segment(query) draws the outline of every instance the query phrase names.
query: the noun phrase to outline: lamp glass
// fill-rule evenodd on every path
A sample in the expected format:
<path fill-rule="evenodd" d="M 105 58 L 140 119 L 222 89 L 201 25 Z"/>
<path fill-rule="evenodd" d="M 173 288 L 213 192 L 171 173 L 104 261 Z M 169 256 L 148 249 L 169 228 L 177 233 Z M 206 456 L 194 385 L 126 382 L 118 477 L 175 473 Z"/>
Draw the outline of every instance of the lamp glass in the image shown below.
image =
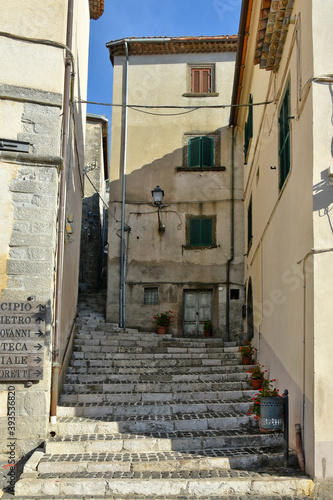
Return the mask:
<path fill-rule="evenodd" d="M 157 205 L 161 205 L 163 199 L 164 193 L 164 192 L 159 186 L 155 186 L 157 187 L 152 191 L 152 195 L 154 200 L 154 204 Z"/>

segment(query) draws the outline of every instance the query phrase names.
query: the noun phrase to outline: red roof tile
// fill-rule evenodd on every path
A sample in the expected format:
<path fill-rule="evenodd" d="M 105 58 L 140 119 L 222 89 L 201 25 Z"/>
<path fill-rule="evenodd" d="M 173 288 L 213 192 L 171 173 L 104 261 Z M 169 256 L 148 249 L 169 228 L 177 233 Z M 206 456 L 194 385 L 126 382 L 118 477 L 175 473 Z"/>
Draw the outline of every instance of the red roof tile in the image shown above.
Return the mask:
<path fill-rule="evenodd" d="M 210 53 L 223 52 L 236 52 L 238 35 L 225 35 L 223 36 L 198 36 L 168 37 L 147 37 L 139 38 L 133 37 L 111 41 L 106 44 L 109 49 L 110 57 L 125 55 L 125 42 L 128 42 L 129 55 L 147 55 L 170 54 Z"/>
<path fill-rule="evenodd" d="M 104 0 L 89 0 L 90 14 L 90 18 L 95 20 L 99 19 L 102 15 L 104 11 Z"/>

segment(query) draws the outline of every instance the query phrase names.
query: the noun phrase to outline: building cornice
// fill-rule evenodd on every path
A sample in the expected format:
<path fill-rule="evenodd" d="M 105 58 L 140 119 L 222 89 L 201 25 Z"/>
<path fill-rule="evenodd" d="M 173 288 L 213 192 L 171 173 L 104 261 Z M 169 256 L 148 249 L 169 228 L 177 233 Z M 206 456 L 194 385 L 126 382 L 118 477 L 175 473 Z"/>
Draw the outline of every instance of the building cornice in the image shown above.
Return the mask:
<path fill-rule="evenodd" d="M 126 51 L 125 44 L 127 43 L 129 55 L 152 55 L 175 54 L 217 53 L 220 52 L 236 52 L 238 35 L 226 35 L 224 36 L 214 36 L 210 37 L 206 36 L 192 37 L 156 37 L 138 38 L 132 37 L 108 42 L 106 45 L 109 50 L 111 61 L 116 56 L 125 56 Z"/>

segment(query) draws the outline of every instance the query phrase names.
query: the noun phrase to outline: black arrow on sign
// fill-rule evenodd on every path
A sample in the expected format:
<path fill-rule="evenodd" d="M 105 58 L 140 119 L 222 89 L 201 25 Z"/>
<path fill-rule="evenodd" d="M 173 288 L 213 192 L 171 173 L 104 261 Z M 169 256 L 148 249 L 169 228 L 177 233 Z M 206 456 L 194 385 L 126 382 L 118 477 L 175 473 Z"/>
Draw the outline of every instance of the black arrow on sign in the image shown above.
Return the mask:
<path fill-rule="evenodd" d="M 43 336 L 43 332 L 40 330 L 39 330 L 36 332 L 33 333 L 39 337 Z"/>
<path fill-rule="evenodd" d="M 46 321 L 42 318 L 40 317 L 35 320 L 40 323 Z"/>
<path fill-rule="evenodd" d="M 37 364 L 38 364 L 43 360 L 39 357 L 35 358 L 34 357 L 34 362 L 35 360 Z"/>
<path fill-rule="evenodd" d="M 33 347 L 36 348 L 38 350 L 42 349 L 43 346 L 40 344 L 37 345 Z"/>
<path fill-rule="evenodd" d="M 39 304 L 37 307 L 38 310 L 39 308 L 39 311 L 45 310 L 45 305 Z"/>
<path fill-rule="evenodd" d="M 37 372 L 33 372 L 33 374 L 37 376 L 37 377 L 41 375 L 43 373 L 37 370 Z"/>

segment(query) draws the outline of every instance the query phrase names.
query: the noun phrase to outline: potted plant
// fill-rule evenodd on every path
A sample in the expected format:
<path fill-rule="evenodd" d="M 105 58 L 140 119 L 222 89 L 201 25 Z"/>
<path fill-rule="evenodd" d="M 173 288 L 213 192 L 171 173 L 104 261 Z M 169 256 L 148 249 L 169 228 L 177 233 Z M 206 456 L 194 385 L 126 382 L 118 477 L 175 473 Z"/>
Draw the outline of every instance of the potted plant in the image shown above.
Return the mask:
<path fill-rule="evenodd" d="M 203 325 L 204 334 L 206 337 L 210 337 L 212 335 L 213 329 L 213 325 L 211 320 L 206 320 L 201 322 L 204 326 Z"/>
<path fill-rule="evenodd" d="M 263 370 L 264 366 L 259 364 L 260 363 L 256 363 L 255 366 L 251 367 L 248 371 L 252 385 L 253 389 L 260 389 L 262 386 L 264 381 L 265 373 L 266 372 L 267 374 L 267 370 Z"/>
<path fill-rule="evenodd" d="M 157 327 L 157 333 L 161 334 L 165 334 L 167 330 L 167 328 L 170 324 L 174 318 L 174 316 L 172 316 L 173 312 L 173 311 L 168 310 L 170 311 L 166 311 L 163 313 L 159 313 L 154 316 L 153 317 L 153 323 L 155 323 Z"/>
<path fill-rule="evenodd" d="M 252 400 L 253 402 L 248 412 L 249 415 L 253 414 L 255 419 L 259 419 L 259 427 L 262 432 L 271 432 L 281 430 L 283 425 L 283 397 L 279 394 L 279 390 L 274 387 L 273 384 L 277 379 L 272 379 L 270 380 L 264 379 L 262 387 Z"/>
<path fill-rule="evenodd" d="M 246 365 L 251 364 L 251 360 L 253 355 L 256 351 L 256 349 L 252 346 L 250 341 L 246 341 L 243 346 L 240 346 L 239 348 L 239 352 L 240 352 L 243 364 Z"/>

